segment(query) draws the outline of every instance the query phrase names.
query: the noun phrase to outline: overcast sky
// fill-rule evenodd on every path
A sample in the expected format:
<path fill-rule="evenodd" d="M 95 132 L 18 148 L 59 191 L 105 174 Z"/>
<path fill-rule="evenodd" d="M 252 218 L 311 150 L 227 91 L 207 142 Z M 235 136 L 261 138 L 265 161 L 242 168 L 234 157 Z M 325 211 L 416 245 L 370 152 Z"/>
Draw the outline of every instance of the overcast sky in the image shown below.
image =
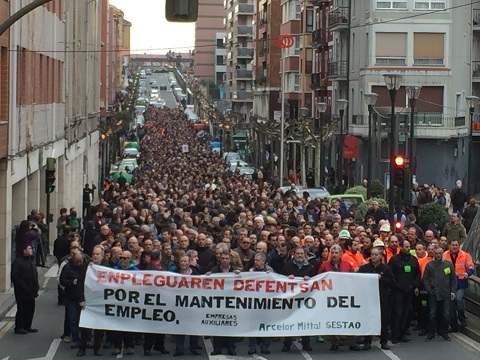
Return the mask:
<path fill-rule="evenodd" d="M 131 32 L 131 49 L 132 53 L 136 53 L 165 54 L 170 49 L 181 52 L 186 52 L 194 47 L 194 23 L 170 23 L 165 20 L 165 0 L 110 0 L 110 4 L 118 8 L 123 11 L 125 15 L 125 19 L 132 23 Z"/>

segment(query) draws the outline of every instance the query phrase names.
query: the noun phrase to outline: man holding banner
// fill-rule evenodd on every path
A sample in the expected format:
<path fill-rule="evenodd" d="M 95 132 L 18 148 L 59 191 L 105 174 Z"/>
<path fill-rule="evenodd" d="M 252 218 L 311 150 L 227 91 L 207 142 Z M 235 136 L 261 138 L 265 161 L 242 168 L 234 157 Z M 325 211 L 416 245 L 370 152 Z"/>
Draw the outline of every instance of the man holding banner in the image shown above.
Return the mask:
<path fill-rule="evenodd" d="M 308 280 L 315 275 L 314 266 L 308 262 L 306 258 L 307 254 L 307 249 L 303 247 L 297 247 L 294 252 L 294 258 L 286 263 L 282 271 L 284 275 L 291 279 L 297 277 L 301 277 L 305 280 Z M 302 344 L 303 350 L 308 351 L 312 351 L 312 347 L 310 345 L 310 336 L 302 336 Z M 293 337 L 285 337 L 284 344 L 282 348 L 282 352 L 289 352 L 293 341 Z"/>

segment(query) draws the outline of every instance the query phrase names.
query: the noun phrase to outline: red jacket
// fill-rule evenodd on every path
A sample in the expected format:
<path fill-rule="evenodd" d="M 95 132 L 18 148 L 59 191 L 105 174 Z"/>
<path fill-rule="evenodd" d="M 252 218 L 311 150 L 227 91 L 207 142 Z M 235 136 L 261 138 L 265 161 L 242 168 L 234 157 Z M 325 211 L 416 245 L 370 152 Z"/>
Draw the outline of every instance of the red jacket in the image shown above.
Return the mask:
<path fill-rule="evenodd" d="M 332 272 L 336 271 L 332 265 L 332 261 L 327 261 L 323 262 L 318 271 L 317 274 L 319 274 L 327 272 Z M 353 266 L 348 262 L 341 260 L 340 259 L 339 268 L 339 272 L 355 272 Z"/>

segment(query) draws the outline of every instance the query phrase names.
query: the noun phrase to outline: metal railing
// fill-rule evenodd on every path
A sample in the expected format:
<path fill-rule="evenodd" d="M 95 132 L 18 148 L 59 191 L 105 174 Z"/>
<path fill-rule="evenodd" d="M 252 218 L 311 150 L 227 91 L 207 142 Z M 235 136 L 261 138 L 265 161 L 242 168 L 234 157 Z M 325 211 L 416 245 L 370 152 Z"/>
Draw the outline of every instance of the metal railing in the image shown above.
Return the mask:
<path fill-rule="evenodd" d="M 476 60 L 478 61 L 472 61 L 472 77 L 475 78 L 480 78 L 480 61 Z"/>
<path fill-rule="evenodd" d="M 342 77 L 342 78 L 347 76 L 347 63 L 346 59 L 341 61 L 331 62 L 328 65 L 328 76 L 332 78 Z"/>
<path fill-rule="evenodd" d="M 427 127 L 431 128 L 444 127 L 448 128 L 465 127 L 466 125 L 466 117 L 446 117 L 441 114 L 420 113 L 415 115 L 414 119 L 414 123 L 416 127 Z M 352 125 L 368 126 L 368 115 L 352 115 Z M 410 116 L 402 114 L 396 114 L 396 120 L 400 122 L 404 126 L 408 127 L 410 123 Z M 381 119 L 383 123 L 389 123 L 390 119 L 388 114 L 384 116 L 386 117 Z"/>
<path fill-rule="evenodd" d="M 237 48 L 237 56 L 242 57 L 253 57 L 254 50 L 249 48 Z"/>
<path fill-rule="evenodd" d="M 331 28 L 339 26 L 343 26 L 348 27 L 349 23 L 349 8 L 347 7 L 339 7 L 329 12 L 329 27 Z"/>
<path fill-rule="evenodd" d="M 327 83 L 326 74 L 324 73 L 312 73 L 311 76 L 311 88 L 316 90 L 325 89 L 327 88 Z"/>
<path fill-rule="evenodd" d="M 244 100 L 246 101 L 253 100 L 253 93 L 249 91 L 239 90 L 233 93 L 233 100 L 240 101 Z"/>
<path fill-rule="evenodd" d="M 313 31 L 312 32 L 312 46 L 317 47 L 325 46 L 327 43 L 326 32 L 322 29 L 317 29 Z"/>
<path fill-rule="evenodd" d="M 251 26 L 238 26 L 237 29 L 237 35 L 252 35 L 253 33 L 253 27 Z"/>
<path fill-rule="evenodd" d="M 444 64 L 444 59 L 414 59 L 414 65 L 429 66 L 443 66 Z"/>
<path fill-rule="evenodd" d="M 402 66 L 406 65 L 406 58 L 389 58 L 377 57 L 376 60 L 376 65 L 389 66 Z"/>
<path fill-rule="evenodd" d="M 253 74 L 251 70 L 236 69 L 236 77 L 239 78 L 246 78 L 251 79 L 253 76 Z"/>
<path fill-rule="evenodd" d="M 254 5 L 252 4 L 238 4 L 236 8 L 236 13 L 240 14 L 253 14 L 254 12 Z"/>

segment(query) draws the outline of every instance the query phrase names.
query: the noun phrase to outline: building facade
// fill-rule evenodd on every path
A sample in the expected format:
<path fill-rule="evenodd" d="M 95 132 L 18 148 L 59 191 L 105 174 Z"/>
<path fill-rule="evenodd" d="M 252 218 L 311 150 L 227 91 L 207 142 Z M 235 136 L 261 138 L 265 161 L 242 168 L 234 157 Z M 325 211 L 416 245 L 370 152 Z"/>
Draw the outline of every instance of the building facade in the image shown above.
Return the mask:
<path fill-rule="evenodd" d="M 410 110 L 404 84 L 422 84 L 420 96 L 416 103 L 414 121 L 415 141 L 415 173 L 417 181 L 452 188 L 458 178 L 468 183 L 468 156 L 474 156 L 475 151 L 469 151 L 470 122 L 465 97 L 479 94 L 475 78 L 475 61 L 478 57 L 478 30 L 475 25 L 476 5 L 469 5 L 456 9 L 448 9 L 449 3 L 443 0 L 434 1 L 406 0 L 384 1 L 316 0 L 311 2 L 315 10 L 315 24 L 312 34 L 313 56 L 311 86 L 313 90 L 312 103 L 327 102 L 331 113 L 338 114 L 337 99 L 348 99 L 348 106 L 345 112 L 344 132 L 358 139 L 358 155 L 356 159 L 346 159 L 343 168 L 353 183 L 359 183 L 366 174 L 367 150 L 369 144 L 375 144 L 374 177 L 383 182 L 388 171 L 389 151 L 389 123 L 391 103 L 383 75 L 388 72 L 400 72 L 403 76 L 402 85 L 396 96 L 395 109 L 399 135 L 399 153 L 407 155 L 410 127 Z M 373 139 L 368 138 L 368 111 L 364 95 L 373 92 L 379 94 L 375 108 Z M 472 183 L 470 187 L 471 193 L 480 192 L 480 187 Z M 447 9 L 437 13 L 429 14 L 432 10 Z M 472 22 L 464 20 L 470 16 L 474 17 Z M 338 151 L 342 147 L 332 147 Z"/>
<path fill-rule="evenodd" d="M 102 40 L 101 33 L 104 7 L 108 0 L 70 1 L 53 0 L 26 15 L 12 26 L 6 36 L 0 37 L 0 70 L 2 74 L 0 110 L 0 136 L 5 137 L 5 128 L 8 129 L 6 141 L 1 141 L 0 152 L 0 271 L 0 293 L 10 288 L 10 267 L 13 255 L 15 228 L 34 209 L 46 215 L 51 214 L 56 218 L 61 207 L 82 209 L 82 190 L 86 182 L 98 185 L 99 142 L 98 122 L 100 116 L 101 82 L 101 58 Z M 50 194 L 50 208 L 48 212 L 45 178 L 47 158 L 54 158 L 56 171 L 55 191 Z M 15 2 L 0 3 L 0 17 L 5 18 L 19 10 L 26 2 Z M 55 223 L 50 223 L 49 240 L 51 246 L 56 237 Z M 122 73 L 113 60 L 102 64 L 113 68 L 112 73 Z M 18 51 L 4 51 L 7 46 Z"/>
<path fill-rule="evenodd" d="M 217 81 L 215 67 L 211 65 L 216 63 L 217 33 L 224 31 L 224 25 L 225 11 L 224 0 L 199 0 L 199 9 L 198 18 L 195 24 L 195 42 L 194 65 L 194 76 L 200 80 L 215 82 Z M 222 84 L 217 82 L 217 85 Z"/>

